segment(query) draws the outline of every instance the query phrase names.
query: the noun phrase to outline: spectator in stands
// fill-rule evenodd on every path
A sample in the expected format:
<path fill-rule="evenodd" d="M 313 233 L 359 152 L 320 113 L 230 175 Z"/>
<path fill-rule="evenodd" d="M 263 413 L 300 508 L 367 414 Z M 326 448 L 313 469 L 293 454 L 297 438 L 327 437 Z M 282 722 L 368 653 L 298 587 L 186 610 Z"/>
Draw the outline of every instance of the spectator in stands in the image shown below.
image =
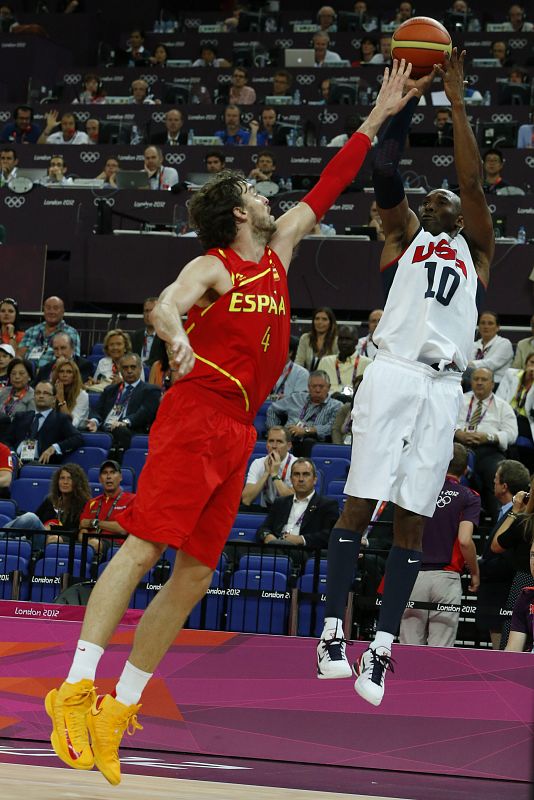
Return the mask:
<path fill-rule="evenodd" d="M 247 70 L 241 66 L 236 66 L 233 71 L 231 79 L 231 83 L 229 93 L 229 103 L 233 105 L 253 105 L 256 101 L 256 93 L 253 87 L 247 85 L 249 76 Z"/>
<path fill-rule="evenodd" d="M 151 313 L 158 299 L 155 295 L 145 299 L 143 305 L 143 327 L 132 331 L 130 335 L 131 345 L 132 352 L 140 354 L 143 364 L 152 364 L 155 359 L 159 357 L 161 348 L 153 347 L 156 342 L 161 346 L 162 342 L 156 334 L 153 326 L 151 322 Z"/>
<path fill-rule="evenodd" d="M 63 156 L 56 155 L 50 158 L 48 169 L 46 177 L 40 181 L 41 185 L 53 188 L 58 185 L 68 185 L 72 184 L 72 178 L 67 176 L 67 166 Z"/>
<path fill-rule="evenodd" d="M 22 340 L 24 333 L 20 328 L 18 302 L 13 298 L 4 298 L 0 303 L 0 341 L 5 344 L 10 344 L 15 350 Z"/>
<path fill-rule="evenodd" d="M 129 352 L 120 358 L 120 367 L 121 381 L 112 383 L 104 389 L 96 408 L 91 411 L 92 415 L 87 424 L 87 428 L 91 433 L 99 429 L 110 432 L 113 438 L 113 449 L 115 456 L 120 462 L 125 449 L 127 449 L 134 434 L 146 434 L 155 418 L 161 395 L 159 388 L 141 380 L 142 364 L 140 355 Z"/>
<path fill-rule="evenodd" d="M 295 392 L 305 392 L 307 389 L 309 374 L 308 370 L 294 362 L 295 355 L 298 347 L 298 337 L 291 336 L 289 345 L 288 360 L 270 395 L 270 400 L 278 400 Z"/>
<path fill-rule="evenodd" d="M 5 3 L 0 4 L 0 32 L 4 34 L 18 32 L 18 28 L 21 27 L 16 19 L 12 7 Z"/>
<path fill-rule="evenodd" d="M 279 497 L 293 496 L 294 491 L 291 479 L 291 467 L 297 458 L 290 452 L 292 443 L 290 433 L 282 426 L 274 426 L 268 429 L 266 439 L 267 455 L 254 459 L 250 464 L 243 491 L 241 501 L 244 506 L 252 506 L 267 508 Z"/>
<path fill-rule="evenodd" d="M 493 520 L 497 519 L 498 507 L 494 494 L 494 477 L 498 466 L 505 458 L 506 450 L 517 440 L 518 430 L 516 417 L 510 405 L 493 393 L 493 374 L 489 368 L 475 368 L 471 375 L 472 391 L 464 394 L 457 421 L 457 428 L 454 436 L 455 440 L 472 450 L 475 456 L 475 488 L 480 488 L 484 507 Z"/>
<path fill-rule="evenodd" d="M 467 364 L 471 368 L 487 368 L 492 372 L 497 387 L 508 369 L 512 365 L 513 357 L 513 347 L 509 339 L 499 336 L 500 325 L 498 315 L 491 311 L 485 311 L 480 315 L 478 323 L 478 330 L 480 338 L 475 341 L 472 352 L 471 361 Z"/>
<path fill-rule="evenodd" d="M 257 158 L 256 165 L 249 173 L 248 178 L 258 182 L 267 181 L 275 183 L 278 185 L 280 177 L 275 174 L 276 170 L 276 162 L 273 153 L 270 151 L 265 150 L 259 152 Z"/>
<path fill-rule="evenodd" d="M 274 544 L 297 545 L 327 549 L 330 533 L 339 515 L 338 503 L 334 500 L 322 497 L 316 492 L 317 474 L 316 468 L 312 460 L 305 458 L 297 458 L 293 463 L 291 469 L 291 481 L 295 494 L 277 498 L 271 506 L 265 521 L 257 530 L 256 541 L 264 545 Z"/>
<path fill-rule="evenodd" d="M 27 357 L 31 362 L 36 362 L 38 368 L 55 360 L 52 342 L 55 335 L 60 332 L 68 333 L 74 343 L 76 355 L 80 355 L 80 338 L 77 330 L 64 321 L 65 310 L 63 300 L 56 296 L 51 296 L 44 301 L 43 308 L 44 321 L 27 329 L 21 342 L 18 353 L 21 357 Z"/>
<path fill-rule="evenodd" d="M 479 523 L 481 509 L 480 498 L 477 493 L 460 483 L 467 470 L 468 450 L 462 445 L 456 442 L 443 487 L 438 498 L 433 516 L 425 521 L 423 532 L 421 567 L 409 600 L 415 603 L 438 604 L 442 606 L 457 606 L 459 611 L 409 608 L 404 613 L 401 621 L 399 640 L 402 644 L 425 645 L 437 647 L 453 647 L 456 640 L 462 597 L 461 575 L 466 565 L 471 575 L 469 591 L 476 594 L 480 584 L 480 576 L 473 534 Z"/>
<path fill-rule="evenodd" d="M 362 0 L 356 0 L 353 7 L 353 12 L 360 15 L 360 26 L 365 32 L 370 32 L 378 28 L 378 18 L 369 14 L 368 4 Z"/>
<path fill-rule="evenodd" d="M 21 105 L 16 107 L 13 113 L 14 121 L 6 124 L 0 133 L 0 143 L 33 144 L 37 142 L 41 132 L 40 128 L 33 122 L 33 109 L 29 106 L 25 105 Z"/>
<path fill-rule="evenodd" d="M 455 31 L 460 30 L 468 32 L 477 32 L 481 31 L 482 27 L 479 19 L 474 16 L 472 11 L 465 0 L 454 0 L 449 10 L 451 14 L 456 15 L 453 19 L 453 25 L 455 25 Z"/>
<path fill-rule="evenodd" d="M 518 133 L 517 144 L 517 148 L 534 148 L 534 125 L 530 124 L 524 124 L 519 127 Z"/>
<path fill-rule="evenodd" d="M 331 6 L 322 6 L 317 13 L 317 18 L 319 29 L 319 31 L 328 32 L 337 32 L 336 15 L 336 10 Z"/>
<path fill-rule="evenodd" d="M 99 561 L 103 560 L 111 544 L 116 547 L 122 544 L 124 538 L 115 538 L 115 534 L 124 534 L 128 533 L 119 524 L 115 518 L 126 509 L 135 497 L 135 494 L 122 490 L 121 485 L 122 475 L 119 463 L 111 459 L 107 459 L 100 465 L 99 480 L 102 486 L 103 492 L 87 501 L 80 515 L 79 540 L 87 539 L 88 544 L 94 548 Z M 89 531 L 92 535 L 87 536 Z"/>
<path fill-rule="evenodd" d="M 231 65 L 226 59 L 217 57 L 217 50 L 213 45 L 207 44 L 201 45 L 200 57 L 193 62 L 192 67 L 230 67 Z"/>
<path fill-rule="evenodd" d="M 295 359 L 295 363 L 300 365 L 309 370 L 314 370 L 323 356 L 334 354 L 338 352 L 337 337 L 337 322 L 333 311 L 328 307 L 319 307 L 314 312 L 310 331 L 301 335 Z"/>
<path fill-rule="evenodd" d="M 8 385 L 9 378 L 8 373 L 8 367 L 10 363 L 15 357 L 15 349 L 9 344 L 0 343 L 0 389 L 1 389 Z"/>
<path fill-rule="evenodd" d="M 278 69 L 274 74 L 272 80 L 272 86 L 270 91 L 267 96 L 276 96 L 280 97 L 285 96 L 290 96 L 293 77 L 286 69 Z M 264 98 L 264 102 L 266 102 Z"/>
<path fill-rule="evenodd" d="M 376 55 L 379 53 L 378 43 L 375 39 L 369 36 L 365 36 L 361 39 L 358 58 L 352 61 L 351 62 L 352 66 L 359 66 L 372 63 L 381 63 L 374 60 Z"/>
<path fill-rule="evenodd" d="M 29 410 L 15 415 L 12 419 L 7 438 L 8 442 L 17 453 L 21 462 L 28 462 L 37 461 L 41 464 L 57 463 L 84 443 L 82 436 L 74 427 L 69 417 L 55 410 L 56 397 L 53 384 L 49 382 L 41 382 L 35 387 L 34 394 L 35 411 Z"/>
<path fill-rule="evenodd" d="M 67 112 L 63 113 L 59 121 L 59 111 L 53 110 L 45 115 L 45 127 L 37 140 L 39 144 L 78 145 L 87 144 L 91 143 L 87 134 L 76 129 L 76 118 L 72 112 Z M 60 124 L 62 130 L 55 133 L 51 132 Z"/>
<path fill-rule="evenodd" d="M 353 396 L 356 382 L 362 377 L 365 369 L 371 362 L 370 358 L 357 354 L 356 349 L 358 338 L 358 332 L 356 328 L 347 325 L 339 326 L 338 335 L 338 355 L 326 355 L 319 361 L 318 369 L 323 371 L 329 376 L 331 396 L 343 402 L 350 402 Z"/>
<path fill-rule="evenodd" d="M 224 111 L 224 129 L 217 130 L 214 135 L 218 137 L 223 145 L 249 145 L 250 133 L 241 126 L 241 113 L 239 107 L 235 105 L 227 105 Z"/>
<path fill-rule="evenodd" d="M 118 158 L 114 157 L 109 157 L 106 161 L 104 168 L 96 177 L 97 179 L 104 180 L 104 188 L 110 188 L 117 189 L 116 178 L 117 173 L 120 171 L 120 164 Z"/>
<path fill-rule="evenodd" d="M 530 318 L 531 336 L 522 339 L 517 343 L 515 356 L 512 365 L 515 369 L 523 369 L 525 366 L 527 358 L 531 353 L 534 353 L 534 315 Z M 0 308 L 0 319 L 1 317 L 1 306 Z"/>
<path fill-rule="evenodd" d="M 320 93 L 323 104 L 328 104 L 330 102 L 330 98 L 331 82 L 329 78 L 326 78 L 321 81 L 320 88 Z"/>
<path fill-rule="evenodd" d="M 158 103 L 159 101 L 152 96 L 148 82 L 143 79 L 135 79 L 131 84 L 131 94 L 128 99 L 130 103 L 142 105 L 153 105 Z"/>
<path fill-rule="evenodd" d="M 163 166 L 163 154 L 160 146 L 150 145 L 144 149 L 144 168 L 148 175 L 150 188 L 152 190 L 160 190 L 167 191 L 179 182 L 178 172 L 172 167 Z"/>
<path fill-rule="evenodd" d="M 402 0 L 404 1 L 399 3 L 396 11 L 394 19 L 391 21 L 397 26 L 398 26 L 409 19 L 415 15 L 415 11 L 414 4 L 408 0 Z"/>
<path fill-rule="evenodd" d="M 505 649 L 506 651 L 513 652 L 534 651 L 534 587 L 526 586 L 520 593 L 513 606 L 509 637 Z M 530 573 L 534 577 L 534 536 L 531 531 L 530 538 L 530 549 L 529 553 L 530 567 Z"/>
<path fill-rule="evenodd" d="M 153 55 L 149 57 L 149 61 L 151 65 L 162 68 L 167 66 L 167 62 L 169 58 L 169 52 L 167 48 L 163 43 L 160 43 L 155 47 Z"/>
<path fill-rule="evenodd" d="M 324 32 L 318 32 L 313 35 L 312 42 L 315 55 L 315 67 L 321 67 L 326 64 L 339 63 L 343 60 L 338 53 L 328 49 L 330 38 L 328 34 Z"/>
<path fill-rule="evenodd" d="M 392 38 L 390 34 L 382 34 L 379 39 L 378 45 L 378 49 L 371 59 L 368 63 L 375 64 L 391 64 L 392 59 L 391 56 L 391 48 Z"/>
<path fill-rule="evenodd" d="M 7 426 L 15 414 L 35 410 L 34 391 L 31 386 L 33 372 L 31 363 L 19 358 L 13 358 L 7 366 L 7 383 L 4 388 L 0 389 L 0 420 L 3 432 Z"/>
<path fill-rule="evenodd" d="M 206 172 L 212 174 L 216 174 L 222 172 L 225 168 L 226 155 L 221 151 L 208 151 L 204 157 Z"/>
<path fill-rule="evenodd" d="M 87 392 L 83 388 L 82 376 L 74 360 L 58 359 L 51 373 L 51 381 L 55 387 L 56 397 L 56 409 L 61 413 L 69 415 L 75 428 L 85 430 L 89 412 L 89 400 Z"/>
<path fill-rule="evenodd" d="M 357 345 L 357 353 L 364 356 L 374 359 L 377 349 L 372 339 L 373 334 L 383 314 L 383 309 L 375 309 L 370 312 L 368 319 L 368 331 L 367 335 L 359 339 Z"/>
<path fill-rule="evenodd" d="M 129 334 L 121 329 L 116 328 L 108 331 L 103 341 L 104 357 L 100 359 L 94 372 L 94 376 L 86 382 L 86 387 L 91 391 L 102 391 L 110 384 L 120 384 L 122 379 L 120 367 L 121 358 L 126 354 L 132 352 L 132 344 Z"/>
<path fill-rule="evenodd" d="M 61 332 L 53 336 L 52 342 L 53 360 L 48 362 L 38 370 L 35 380 L 35 382 L 46 381 L 50 380 L 52 371 L 61 359 L 75 362 L 79 370 L 84 383 L 93 376 L 94 368 L 94 364 L 88 359 L 75 354 L 75 343 L 69 334 Z"/>
<path fill-rule="evenodd" d="M 510 185 L 504 180 L 501 173 L 504 165 L 504 158 L 502 152 L 496 148 L 492 148 L 484 153 L 483 159 L 484 181 L 484 192 L 498 195 L 500 189 Z"/>
<path fill-rule="evenodd" d="M 13 475 L 13 458 L 10 449 L 4 444 L 0 443 L 0 498 L 6 499 L 10 497 L 10 491 Z M 2 537 L 3 533 L 0 533 L 0 537 Z"/>
<path fill-rule="evenodd" d="M 517 33 L 518 32 L 532 32 L 534 29 L 534 24 L 526 19 L 525 7 L 520 4 L 513 4 L 508 8 L 507 19 L 503 26 L 503 30 Z"/>
<path fill-rule="evenodd" d="M 15 149 L 11 147 L 5 147 L 0 150 L 0 188 L 8 185 L 10 180 L 16 177 L 17 173 L 18 158 Z"/>
<path fill-rule="evenodd" d="M 89 139 L 92 144 L 99 144 L 100 132 L 100 121 L 95 118 L 90 118 L 86 120 L 85 127 Z"/>
<path fill-rule="evenodd" d="M 491 53 L 491 57 L 499 61 L 501 67 L 512 67 L 513 62 L 509 55 L 509 51 L 506 42 L 501 40 L 499 40 L 492 43 L 490 51 Z"/>
<path fill-rule="evenodd" d="M 126 52 L 128 60 L 127 65 L 130 66 L 147 66 L 150 56 L 150 52 L 144 47 L 145 39 L 145 33 L 139 28 L 134 28 L 131 32 L 128 41 L 128 45 Z"/>
<path fill-rule="evenodd" d="M 278 425 L 286 425 L 292 437 L 293 443 L 293 452 L 297 455 L 308 456 L 313 446 L 317 441 L 326 442 L 331 441 L 332 426 L 335 416 L 341 405 L 339 401 L 335 400 L 329 396 L 330 386 L 330 381 L 327 374 L 321 370 L 310 371 L 307 392 L 296 392 L 272 403 L 267 410 L 266 423 L 268 428 Z"/>
<path fill-rule="evenodd" d="M 177 109 L 171 109 L 165 113 L 165 131 L 160 131 L 155 133 L 150 136 L 150 144 L 173 146 L 183 145 L 187 145 L 187 132 L 183 129 L 184 119 L 182 111 Z"/>
<path fill-rule="evenodd" d="M 271 146 L 274 144 L 287 144 L 287 140 L 280 141 L 278 137 L 275 143 L 276 127 L 278 116 L 276 109 L 271 106 L 267 106 L 261 111 L 259 127 L 257 122 L 253 120 L 250 124 L 252 134 L 250 138 L 249 143 L 254 146 L 256 145 L 262 147 Z"/>
<path fill-rule="evenodd" d="M 435 145 L 442 146 L 453 146 L 453 131 L 452 116 L 450 108 L 441 108 L 436 110 L 434 118 L 434 125 L 436 129 L 436 136 Z"/>
<path fill-rule="evenodd" d="M 510 404 L 516 414 L 518 425 L 518 435 L 532 440 L 532 434 L 528 410 L 534 406 L 534 396 L 529 398 L 534 382 L 534 352 L 526 358 L 524 369 L 511 368 L 507 370 L 495 394 Z"/>
<path fill-rule="evenodd" d="M 358 129 L 362 123 L 361 119 L 359 114 L 354 112 L 347 115 L 344 122 L 344 133 L 333 137 L 327 145 L 329 147 L 342 147 L 348 140 Z"/>
<path fill-rule="evenodd" d="M 80 522 L 80 516 L 85 505 L 91 497 L 87 476 L 82 468 L 76 464 L 67 463 L 59 467 L 54 473 L 50 482 L 50 491 L 38 507 L 34 513 L 30 512 L 22 513 L 4 527 L 41 532 L 31 536 L 25 536 L 17 531 L 7 535 L 18 539 L 31 541 L 34 553 L 38 553 L 43 550 L 46 544 L 74 541 L 76 539 L 61 535 L 61 528 L 74 534 L 79 530 Z M 49 530 L 49 534 L 43 533 Z M 0 534 L 1 538 L 6 534 Z"/>
<path fill-rule="evenodd" d="M 82 89 L 73 101 L 76 104 L 103 104 L 106 100 L 106 94 L 100 79 L 96 73 L 87 73 L 82 80 Z"/>

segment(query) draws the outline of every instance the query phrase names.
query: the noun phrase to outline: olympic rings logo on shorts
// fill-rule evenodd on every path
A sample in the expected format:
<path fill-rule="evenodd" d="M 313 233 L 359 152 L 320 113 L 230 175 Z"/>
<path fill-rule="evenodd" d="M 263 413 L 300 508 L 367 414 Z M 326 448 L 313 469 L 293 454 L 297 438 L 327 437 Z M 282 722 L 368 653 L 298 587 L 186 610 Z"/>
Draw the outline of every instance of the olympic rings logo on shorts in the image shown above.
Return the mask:
<path fill-rule="evenodd" d="M 274 43 L 276 47 L 283 49 L 291 48 L 293 45 L 293 40 L 291 39 L 277 39 Z"/>
<path fill-rule="evenodd" d="M 156 122 L 160 123 L 165 121 L 166 113 L 161 111 L 157 111 L 152 113 L 151 118 L 154 122 Z"/>
<path fill-rule="evenodd" d="M 97 162 L 100 158 L 100 153 L 96 151 L 82 151 L 80 154 L 80 160 L 85 164 L 93 164 Z"/>
<path fill-rule="evenodd" d="M 90 113 L 85 111 L 83 112 L 76 112 L 75 116 L 79 121 L 84 122 L 90 117 Z"/>
<path fill-rule="evenodd" d="M 452 155 L 432 155 L 432 161 L 433 165 L 439 167 L 447 167 L 452 164 L 454 159 Z"/>
<path fill-rule="evenodd" d="M 495 213 L 496 211 L 496 206 L 493 204 L 488 204 L 488 208 L 490 211 L 490 213 Z"/>
<path fill-rule="evenodd" d="M 308 86 L 314 83 L 315 79 L 315 76 L 310 74 L 299 74 L 296 79 L 299 84 L 304 86 Z"/>
<path fill-rule="evenodd" d="M 534 157 L 532 156 L 528 156 L 526 157 L 525 158 L 525 164 L 530 168 L 534 168 Z"/>
<path fill-rule="evenodd" d="M 219 74 L 217 77 L 217 82 L 221 84 L 226 84 L 230 82 L 231 80 L 231 76 L 227 74 Z"/>
<path fill-rule="evenodd" d="M 152 74 L 145 74 L 140 76 L 140 78 L 150 85 L 150 86 L 156 82 L 157 82 L 158 78 L 158 77 Z"/>
<path fill-rule="evenodd" d="M 443 508 L 447 506 L 447 505 L 451 503 L 451 497 L 447 495 L 445 496 L 440 495 L 438 498 L 437 503 L 436 503 L 438 508 Z"/>
<path fill-rule="evenodd" d="M 5 204 L 8 208 L 15 209 L 21 208 L 25 203 L 25 198 L 20 196 L 14 196 L 10 195 L 4 198 Z"/>
<path fill-rule="evenodd" d="M 112 197 L 105 197 L 101 196 L 99 197 L 95 197 L 93 201 L 93 205 L 97 206 L 101 203 L 104 203 L 111 207 L 115 206 L 115 199 Z"/>
<path fill-rule="evenodd" d="M 528 43 L 526 39 L 510 39 L 508 42 L 508 46 L 512 49 L 521 49 L 526 48 Z"/>
<path fill-rule="evenodd" d="M 0 121 L 4 122 L 5 121 L 11 118 L 11 113 L 8 111 L 2 111 L 4 112 L 0 112 Z"/>
<path fill-rule="evenodd" d="M 338 120 L 339 116 L 337 113 L 328 111 L 329 110 L 323 110 L 319 115 L 319 119 L 322 123 L 327 124 L 333 124 Z"/>
<path fill-rule="evenodd" d="M 494 113 L 491 117 L 491 121 L 496 123 L 500 123 L 511 122 L 513 119 L 512 114 L 506 113 Z"/>
<path fill-rule="evenodd" d="M 63 77 L 63 82 L 68 85 L 74 85 L 78 84 L 81 80 L 81 75 L 79 74 L 65 74 Z"/>
<path fill-rule="evenodd" d="M 413 115 L 412 120 L 413 124 L 418 125 L 422 123 L 424 119 L 424 114 L 420 113 L 417 113 Z"/>
<path fill-rule="evenodd" d="M 285 212 L 293 208 L 297 205 L 298 205 L 298 201 L 286 200 L 284 200 L 279 202 L 279 207 L 282 212 Z"/>
<path fill-rule="evenodd" d="M 186 159 L 186 155 L 183 153 L 168 153 L 165 157 L 165 161 L 170 164 L 181 164 Z"/>

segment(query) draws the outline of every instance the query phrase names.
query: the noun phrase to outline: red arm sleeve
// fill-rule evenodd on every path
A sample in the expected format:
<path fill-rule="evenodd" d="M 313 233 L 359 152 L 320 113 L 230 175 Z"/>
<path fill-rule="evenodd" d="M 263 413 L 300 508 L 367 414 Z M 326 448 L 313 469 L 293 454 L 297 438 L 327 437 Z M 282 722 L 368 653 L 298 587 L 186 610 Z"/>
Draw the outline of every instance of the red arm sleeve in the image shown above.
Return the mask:
<path fill-rule="evenodd" d="M 321 219 L 341 193 L 354 179 L 358 173 L 371 147 L 371 141 L 367 135 L 356 132 L 344 146 L 329 162 L 322 171 L 319 181 L 305 196 L 301 201 L 308 204 L 313 211 L 317 220 Z"/>

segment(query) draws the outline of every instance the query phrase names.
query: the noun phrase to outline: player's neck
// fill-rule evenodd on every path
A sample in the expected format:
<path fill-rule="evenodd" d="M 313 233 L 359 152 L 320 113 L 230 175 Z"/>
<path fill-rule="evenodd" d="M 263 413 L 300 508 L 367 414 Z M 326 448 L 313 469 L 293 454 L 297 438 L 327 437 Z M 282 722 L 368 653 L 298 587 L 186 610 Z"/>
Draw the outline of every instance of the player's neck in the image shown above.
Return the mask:
<path fill-rule="evenodd" d="M 258 263 L 262 257 L 265 249 L 266 243 L 255 238 L 248 229 L 240 228 L 236 237 L 232 245 L 232 249 L 245 261 L 251 261 Z"/>

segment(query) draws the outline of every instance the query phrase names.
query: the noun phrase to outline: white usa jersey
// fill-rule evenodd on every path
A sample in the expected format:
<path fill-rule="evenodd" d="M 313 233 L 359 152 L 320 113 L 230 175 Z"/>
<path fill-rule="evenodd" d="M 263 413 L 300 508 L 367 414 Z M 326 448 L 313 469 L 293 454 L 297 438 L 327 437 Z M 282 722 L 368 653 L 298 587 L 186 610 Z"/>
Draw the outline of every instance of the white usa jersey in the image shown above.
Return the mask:
<path fill-rule="evenodd" d="M 472 351 L 477 319 L 477 299 L 478 277 L 466 239 L 460 233 L 452 237 L 445 232 L 435 236 L 421 228 L 398 260 L 382 270 L 386 286 L 387 300 L 382 317 L 373 335 L 373 340 L 379 349 L 412 361 L 418 361 L 429 365 L 453 363 L 462 371 L 466 368 Z"/>

